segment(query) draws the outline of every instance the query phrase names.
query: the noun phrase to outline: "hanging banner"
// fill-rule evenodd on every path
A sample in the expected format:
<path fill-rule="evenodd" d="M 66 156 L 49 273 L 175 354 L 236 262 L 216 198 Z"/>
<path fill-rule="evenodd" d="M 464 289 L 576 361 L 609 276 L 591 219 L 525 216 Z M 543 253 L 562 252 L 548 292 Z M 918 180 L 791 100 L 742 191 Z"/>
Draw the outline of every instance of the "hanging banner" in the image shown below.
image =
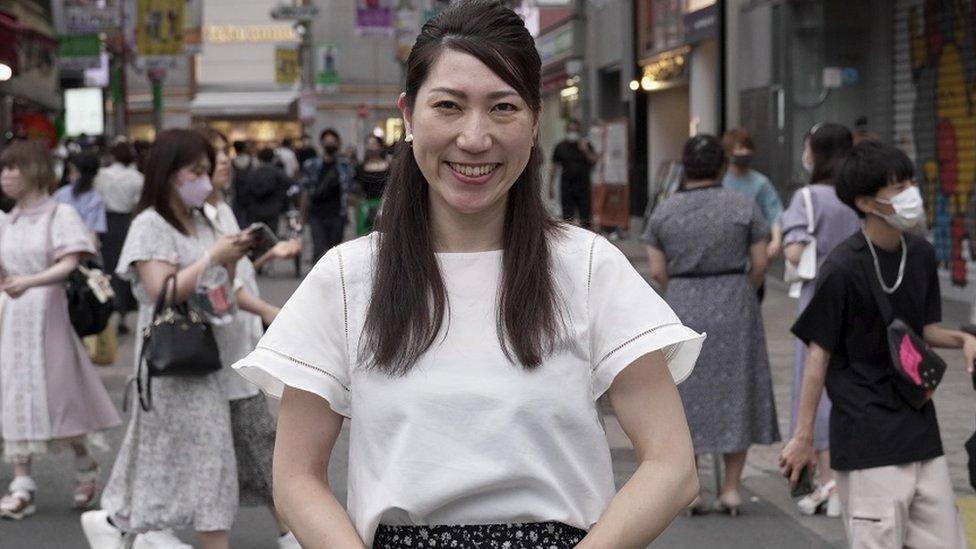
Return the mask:
<path fill-rule="evenodd" d="M 58 65 L 60 69 L 68 71 L 81 71 L 99 67 L 101 60 L 101 43 L 97 35 L 63 36 L 59 37 L 58 54 Z"/>
<path fill-rule="evenodd" d="M 301 93 L 298 99 L 298 110 L 299 120 L 306 124 L 314 124 L 317 118 L 317 99 L 315 91 L 310 89 L 304 89 Z"/>
<path fill-rule="evenodd" d="M 183 43 L 182 38 L 185 0 L 136 0 L 136 48 L 139 55 L 144 57 L 167 56 L 177 56 L 183 54 Z"/>
<path fill-rule="evenodd" d="M 389 37 L 394 35 L 394 4 L 392 0 L 357 0 L 356 29 L 357 36 L 374 36 Z"/>
<path fill-rule="evenodd" d="M 396 27 L 395 38 L 396 46 L 395 56 L 402 63 L 406 63 L 421 28 L 420 13 L 411 7 L 402 7 L 396 10 Z"/>
<path fill-rule="evenodd" d="M 55 28 L 60 35 L 94 34 L 119 27 L 119 5 L 116 0 L 53 0 L 52 5 L 52 17 Z"/>
<path fill-rule="evenodd" d="M 183 53 L 193 55 L 201 52 L 202 48 L 203 32 L 203 0 L 185 0 L 183 15 Z"/>
<path fill-rule="evenodd" d="M 336 67 L 337 49 L 336 45 L 326 45 L 318 48 L 317 54 L 317 62 L 315 83 L 316 89 L 325 93 L 337 93 L 339 89 L 339 74 Z"/>
<path fill-rule="evenodd" d="M 275 48 L 275 82 L 279 85 L 287 85 L 292 86 L 298 83 L 300 79 L 300 58 L 299 51 L 296 47 L 280 46 Z"/>

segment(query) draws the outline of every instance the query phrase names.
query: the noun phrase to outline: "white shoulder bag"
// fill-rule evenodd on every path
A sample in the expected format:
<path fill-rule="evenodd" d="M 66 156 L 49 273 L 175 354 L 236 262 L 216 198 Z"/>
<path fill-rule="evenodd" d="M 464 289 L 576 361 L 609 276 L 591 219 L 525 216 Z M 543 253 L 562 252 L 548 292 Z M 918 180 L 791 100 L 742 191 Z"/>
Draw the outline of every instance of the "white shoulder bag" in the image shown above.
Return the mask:
<path fill-rule="evenodd" d="M 799 191 L 804 202 L 807 218 L 807 231 L 809 239 L 803 250 L 799 263 L 795 266 L 787 259 L 784 280 L 790 286 L 790 297 L 798 297 L 803 282 L 814 280 L 817 274 L 817 244 L 815 234 L 816 230 L 810 187 L 804 187 Z"/>

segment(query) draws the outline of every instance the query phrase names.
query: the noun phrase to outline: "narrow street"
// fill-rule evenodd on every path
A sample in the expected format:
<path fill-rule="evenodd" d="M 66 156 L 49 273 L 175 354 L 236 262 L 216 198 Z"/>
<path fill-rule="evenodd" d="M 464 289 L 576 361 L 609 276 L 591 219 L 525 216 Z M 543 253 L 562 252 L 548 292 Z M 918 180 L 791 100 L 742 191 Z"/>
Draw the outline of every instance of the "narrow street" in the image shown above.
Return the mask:
<path fill-rule="evenodd" d="M 841 548 L 845 546 L 840 521 L 822 517 L 804 518 L 796 513 L 784 480 L 779 475 L 775 459 L 780 445 L 752 448 L 744 477 L 745 503 L 738 518 L 713 514 L 693 518 L 679 517 L 653 546 L 665 548 Z M 38 514 L 22 522 L 0 521 L 0 549 L 85 549 L 77 512 L 70 510 L 71 462 L 67 456 L 46 456 L 37 459 L 36 478 L 41 488 L 37 495 Z M 972 385 L 961 367 L 961 354 L 946 351 L 943 355 L 953 366 L 936 398 L 944 444 L 949 458 L 957 494 L 965 510 L 974 498 L 968 482 L 963 444 L 974 429 Z M 795 302 L 786 296 L 781 283 L 771 277 L 764 312 L 781 431 L 785 437 L 788 430 L 793 341 L 788 332 L 794 313 Z M 271 549 L 275 547 L 274 523 L 265 509 L 242 508 L 230 537 L 234 549 Z M 636 468 L 634 452 L 616 420 L 608 413 L 605 417 L 608 440 L 613 451 L 615 475 L 619 487 Z M 123 349 L 115 366 L 98 368 L 102 379 L 120 408 L 126 379 L 131 369 L 133 335 L 123 337 Z M 298 284 L 290 265 L 280 264 L 261 280 L 262 293 L 272 302 L 283 303 Z M 330 472 L 332 483 L 344 502 L 348 444 L 348 424 L 338 444 Z M 103 478 L 107 476 L 123 432 L 121 428 L 111 433 L 112 452 L 98 451 Z M 625 241 L 618 244 L 646 276 L 641 247 L 635 242 Z M 712 493 L 715 485 L 710 457 L 702 459 L 701 484 Z M 966 311 L 962 307 L 949 303 L 945 314 L 949 324 L 957 323 Z M 9 482 L 10 471 L 5 468 L 0 475 L 0 484 Z M 195 543 L 192 532 L 180 532 L 184 541 Z"/>

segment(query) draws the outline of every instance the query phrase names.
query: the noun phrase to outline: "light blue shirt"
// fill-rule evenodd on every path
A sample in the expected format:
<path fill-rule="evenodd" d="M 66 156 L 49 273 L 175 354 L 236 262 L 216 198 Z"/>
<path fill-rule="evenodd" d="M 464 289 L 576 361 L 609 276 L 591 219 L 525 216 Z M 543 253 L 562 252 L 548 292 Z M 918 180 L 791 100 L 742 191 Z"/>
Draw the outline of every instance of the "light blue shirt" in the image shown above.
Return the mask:
<path fill-rule="evenodd" d="M 722 182 L 723 187 L 741 193 L 752 200 L 759 206 L 766 221 L 770 225 L 778 224 L 784 210 L 783 205 L 776 191 L 768 178 L 761 173 L 750 169 L 746 175 L 741 177 L 733 175 L 731 170 L 727 172 Z"/>
<path fill-rule="evenodd" d="M 107 228 L 106 211 L 101 198 L 93 189 L 76 197 L 73 192 L 73 185 L 69 184 L 60 188 L 55 192 L 54 197 L 59 203 L 70 205 L 78 212 L 88 229 L 98 234 L 107 233 Z"/>

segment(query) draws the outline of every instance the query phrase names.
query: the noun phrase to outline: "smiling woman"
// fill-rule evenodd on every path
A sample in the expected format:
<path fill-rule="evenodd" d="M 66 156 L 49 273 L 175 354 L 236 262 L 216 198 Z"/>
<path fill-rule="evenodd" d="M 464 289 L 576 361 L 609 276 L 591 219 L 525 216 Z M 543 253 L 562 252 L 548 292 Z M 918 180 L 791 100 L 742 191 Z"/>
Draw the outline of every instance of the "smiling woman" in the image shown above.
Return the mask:
<path fill-rule="evenodd" d="M 327 252 L 289 301 L 252 354 L 234 366 L 281 401 L 275 458 L 275 500 L 303 547 L 557 547 L 643 547 L 656 537 L 697 491 L 690 437 L 675 385 L 691 372 L 703 338 L 683 325 L 615 247 L 593 233 L 553 221 L 542 206 L 536 133 L 540 110 L 540 58 L 521 18 L 497 1 L 460 0 L 425 25 L 408 58 L 405 90 L 398 100 L 408 137 L 396 147 L 377 232 Z M 611 458 L 595 401 L 606 392 L 642 463 L 628 484 L 615 496 Z M 342 508 L 323 473 L 345 417 L 351 418 L 348 512 Z"/>

